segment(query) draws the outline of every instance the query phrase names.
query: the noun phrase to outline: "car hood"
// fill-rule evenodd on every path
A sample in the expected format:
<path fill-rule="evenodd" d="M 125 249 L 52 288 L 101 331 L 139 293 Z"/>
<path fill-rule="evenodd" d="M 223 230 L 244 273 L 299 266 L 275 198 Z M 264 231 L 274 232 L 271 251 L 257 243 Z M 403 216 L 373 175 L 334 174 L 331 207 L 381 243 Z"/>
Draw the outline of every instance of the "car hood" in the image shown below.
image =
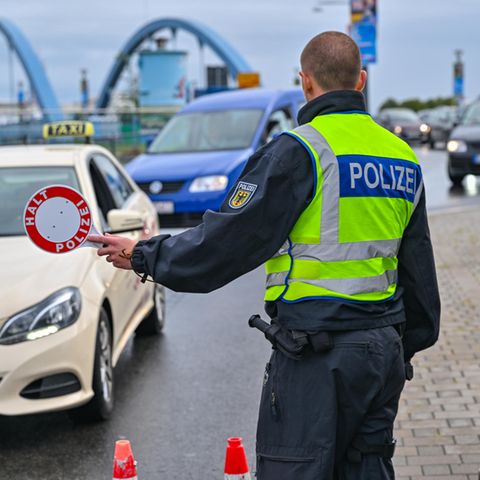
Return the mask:
<path fill-rule="evenodd" d="M 480 125 L 468 125 L 470 126 L 462 125 L 458 125 L 451 133 L 450 138 L 461 140 L 470 141 L 480 141 Z"/>
<path fill-rule="evenodd" d="M 158 179 L 166 181 L 173 180 L 185 179 L 222 173 L 228 174 L 244 161 L 253 153 L 253 149 L 249 148 L 242 150 L 181 153 L 169 154 L 165 153 L 157 154 L 144 154 L 137 157 L 126 166 L 127 170 L 137 182 L 148 181 L 154 179 Z"/>
<path fill-rule="evenodd" d="M 0 325 L 6 318 L 19 311 L 35 304 L 44 299 L 59 289 L 70 286 L 79 287 L 86 275 L 95 258 L 90 248 L 81 248 L 73 252 L 60 255 L 51 254 L 43 251 L 34 246 L 26 236 L 0 237 L 0 282 Z"/>

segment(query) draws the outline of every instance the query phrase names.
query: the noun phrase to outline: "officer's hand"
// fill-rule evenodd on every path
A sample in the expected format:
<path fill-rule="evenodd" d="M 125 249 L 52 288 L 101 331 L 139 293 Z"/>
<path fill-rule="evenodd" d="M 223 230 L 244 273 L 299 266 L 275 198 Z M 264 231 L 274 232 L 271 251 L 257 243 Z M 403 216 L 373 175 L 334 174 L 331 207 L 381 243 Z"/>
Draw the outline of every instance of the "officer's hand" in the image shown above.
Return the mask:
<path fill-rule="evenodd" d="M 96 253 L 100 256 L 106 256 L 106 261 L 112 263 L 115 267 L 128 270 L 132 270 L 132 267 L 130 259 L 134 248 L 137 242 L 128 238 L 119 236 L 106 234 L 107 235 L 89 235 L 88 239 L 90 242 L 99 243 L 103 245 Z"/>

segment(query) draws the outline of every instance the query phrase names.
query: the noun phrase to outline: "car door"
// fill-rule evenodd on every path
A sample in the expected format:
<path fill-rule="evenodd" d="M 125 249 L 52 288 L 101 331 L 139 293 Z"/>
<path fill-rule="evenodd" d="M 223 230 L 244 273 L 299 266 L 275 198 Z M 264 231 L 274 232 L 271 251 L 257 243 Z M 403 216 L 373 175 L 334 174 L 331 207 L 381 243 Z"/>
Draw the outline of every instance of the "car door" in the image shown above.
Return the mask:
<path fill-rule="evenodd" d="M 108 212 L 114 209 L 137 210 L 146 220 L 149 212 L 137 199 L 140 193 L 136 192 L 125 176 L 110 158 L 100 153 L 95 153 L 90 160 L 89 168 L 93 186 L 101 215 L 102 230 L 106 232 L 112 231 L 108 222 Z M 130 271 L 116 269 L 110 285 L 108 296 L 111 303 L 113 317 L 115 323 L 114 328 L 115 342 L 121 336 L 139 305 L 143 302 L 148 301 L 149 293 L 152 288 L 142 288 L 139 278 Z M 135 240 L 140 240 L 147 229 L 147 221 L 143 231 L 121 231 L 122 235 Z"/>

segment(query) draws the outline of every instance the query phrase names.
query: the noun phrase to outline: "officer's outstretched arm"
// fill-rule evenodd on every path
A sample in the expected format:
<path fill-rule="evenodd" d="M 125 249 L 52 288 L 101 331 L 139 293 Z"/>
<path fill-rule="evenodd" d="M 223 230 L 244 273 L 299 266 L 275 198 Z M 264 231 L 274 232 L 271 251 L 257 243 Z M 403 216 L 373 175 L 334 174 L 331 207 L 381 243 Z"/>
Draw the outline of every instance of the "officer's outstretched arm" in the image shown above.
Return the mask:
<path fill-rule="evenodd" d="M 150 240 L 139 242 L 133 251 L 132 264 L 136 272 L 149 274 L 157 282 L 177 291 L 194 292 L 208 292 L 216 289 L 260 265 L 276 253 L 285 242 L 296 221 L 309 202 L 312 195 L 313 183 L 311 160 L 302 146 L 289 136 L 282 135 L 254 154 L 249 160 L 239 179 L 234 183 L 219 212 L 207 211 L 201 224 L 178 235 L 170 237 L 155 237 Z"/>

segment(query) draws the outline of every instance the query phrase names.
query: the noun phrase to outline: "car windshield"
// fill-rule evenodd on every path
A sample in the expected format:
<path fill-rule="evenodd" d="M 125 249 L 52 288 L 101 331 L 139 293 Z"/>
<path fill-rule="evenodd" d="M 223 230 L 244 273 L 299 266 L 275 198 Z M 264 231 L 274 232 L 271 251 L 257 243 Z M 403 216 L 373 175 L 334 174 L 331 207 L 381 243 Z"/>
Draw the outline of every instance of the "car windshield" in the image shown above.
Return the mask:
<path fill-rule="evenodd" d="M 463 116 L 461 121 L 462 125 L 479 125 L 480 123 L 480 103 L 476 103 L 476 104 L 471 105 L 466 111 Z"/>
<path fill-rule="evenodd" d="M 244 149 L 251 145 L 255 131 L 263 114 L 263 110 L 251 109 L 240 109 L 236 110 L 230 110 L 186 113 L 177 115 L 170 120 L 153 142 L 148 153 L 168 153 L 191 152 Z"/>
<path fill-rule="evenodd" d="M 398 109 L 400 110 L 392 110 L 388 111 L 388 113 L 390 117 L 393 121 L 399 121 L 418 122 L 419 120 L 418 116 L 414 111 L 408 110 L 402 110 Z"/>
<path fill-rule="evenodd" d="M 451 122 L 455 120 L 456 118 L 456 110 L 453 108 L 440 108 L 432 111 L 430 115 L 432 120 L 443 122 L 441 121 Z"/>
<path fill-rule="evenodd" d="M 14 167 L 12 168 L 0 168 L 0 237 L 4 236 L 25 235 L 22 219 L 25 207 L 28 200 L 35 192 L 43 187 L 56 184 L 66 185 L 79 190 L 78 181 L 73 167 Z"/>

